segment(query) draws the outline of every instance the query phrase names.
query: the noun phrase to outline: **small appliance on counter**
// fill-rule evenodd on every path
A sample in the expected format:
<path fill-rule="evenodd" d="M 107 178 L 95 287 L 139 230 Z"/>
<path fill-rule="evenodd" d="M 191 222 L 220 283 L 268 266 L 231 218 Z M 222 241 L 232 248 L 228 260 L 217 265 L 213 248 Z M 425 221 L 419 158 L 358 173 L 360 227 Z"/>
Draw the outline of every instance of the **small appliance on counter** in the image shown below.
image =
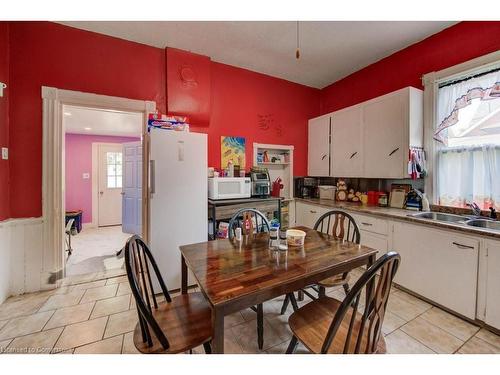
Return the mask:
<path fill-rule="evenodd" d="M 251 195 L 255 197 L 267 198 L 271 192 L 271 186 L 269 174 L 267 168 L 257 168 L 253 167 L 250 172 L 251 186 Z"/>
<path fill-rule="evenodd" d="M 405 202 L 406 209 L 418 211 L 422 211 L 422 201 L 421 194 L 415 190 L 410 190 L 412 191 L 409 191 L 406 197 L 406 204 Z"/>
<path fill-rule="evenodd" d="M 250 198 L 251 194 L 251 183 L 250 178 L 246 177 L 216 177 L 212 178 L 208 178 L 208 198 L 216 200 L 231 199 Z"/>
<path fill-rule="evenodd" d="M 300 177 L 295 179 L 295 197 L 302 198 L 318 198 L 319 194 L 318 185 L 318 179 L 310 177 Z"/>

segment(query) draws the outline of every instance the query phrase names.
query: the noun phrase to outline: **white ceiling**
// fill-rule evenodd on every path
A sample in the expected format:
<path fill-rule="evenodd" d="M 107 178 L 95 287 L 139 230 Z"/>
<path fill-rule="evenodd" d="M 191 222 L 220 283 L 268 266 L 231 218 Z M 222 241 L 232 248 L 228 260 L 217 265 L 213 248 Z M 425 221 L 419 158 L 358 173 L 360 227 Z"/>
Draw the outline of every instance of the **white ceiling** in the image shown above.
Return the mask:
<path fill-rule="evenodd" d="M 114 111 L 82 107 L 70 106 L 67 105 L 63 107 L 63 123 L 66 133 L 75 134 L 122 136 L 139 137 L 142 132 L 143 120 L 142 113 L 134 113 Z"/>
<path fill-rule="evenodd" d="M 313 87 L 322 88 L 397 51 L 417 42 L 450 26 L 456 22 L 442 21 L 301 21 L 299 25 L 301 57 L 298 61 L 295 57 L 296 41 L 296 22 L 292 21 L 198 21 L 194 22 L 170 21 L 74 21 L 61 23 L 67 25 L 161 48 L 170 47 L 178 48 L 209 56 L 215 61 L 237 66 Z"/>

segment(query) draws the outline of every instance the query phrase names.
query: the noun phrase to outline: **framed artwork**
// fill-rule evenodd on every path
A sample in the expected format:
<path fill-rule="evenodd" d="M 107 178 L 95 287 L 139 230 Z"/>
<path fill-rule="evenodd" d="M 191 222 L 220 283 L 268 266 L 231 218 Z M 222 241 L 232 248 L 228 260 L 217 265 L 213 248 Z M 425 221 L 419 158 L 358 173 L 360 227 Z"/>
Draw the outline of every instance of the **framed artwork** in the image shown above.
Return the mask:
<path fill-rule="evenodd" d="M 245 137 L 235 137 L 221 136 L 221 168 L 226 168 L 229 161 L 232 159 L 233 165 L 239 165 L 241 170 L 245 169 Z"/>

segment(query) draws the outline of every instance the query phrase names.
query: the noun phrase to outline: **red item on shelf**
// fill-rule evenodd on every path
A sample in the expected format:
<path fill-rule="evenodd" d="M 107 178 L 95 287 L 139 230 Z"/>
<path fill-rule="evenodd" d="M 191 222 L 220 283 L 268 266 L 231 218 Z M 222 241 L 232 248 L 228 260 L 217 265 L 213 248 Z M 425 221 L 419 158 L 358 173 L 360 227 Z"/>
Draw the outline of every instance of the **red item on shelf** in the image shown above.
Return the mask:
<path fill-rule="evenodd" d="M 376 191 L 369 191 L 367 192 L 368 198 L 368 202 L 366 202 L 370 205 L 374 205 L 378 203 L 378 196 Z"/>

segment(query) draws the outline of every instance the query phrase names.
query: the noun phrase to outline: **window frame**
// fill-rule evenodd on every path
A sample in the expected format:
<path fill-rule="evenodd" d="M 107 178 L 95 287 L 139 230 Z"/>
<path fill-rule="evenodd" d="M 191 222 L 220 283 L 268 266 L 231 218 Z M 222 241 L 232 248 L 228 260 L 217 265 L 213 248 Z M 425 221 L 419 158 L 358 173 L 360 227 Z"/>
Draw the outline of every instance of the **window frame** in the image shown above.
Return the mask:
<path fill-rule="evenodd" d="M 500 64 L 500 50 L 492 53 L 461 63 L 439 71 L 430 72 L 422 76 L 422 83 L 424 87 L 424 148 L 426 151 L 428 174 L 425 180 L 425 189 L 428 198 L 431 203 L 436 205 L 438 204 L 437 189 L 437 171 L 438 167 L 437 162 L 437 154 L 441 146 L 433 138 L 437 112 L 437 100 L 439 85 L 444 82 L 462 77 L 480 69 L 485 70 Z"/>

